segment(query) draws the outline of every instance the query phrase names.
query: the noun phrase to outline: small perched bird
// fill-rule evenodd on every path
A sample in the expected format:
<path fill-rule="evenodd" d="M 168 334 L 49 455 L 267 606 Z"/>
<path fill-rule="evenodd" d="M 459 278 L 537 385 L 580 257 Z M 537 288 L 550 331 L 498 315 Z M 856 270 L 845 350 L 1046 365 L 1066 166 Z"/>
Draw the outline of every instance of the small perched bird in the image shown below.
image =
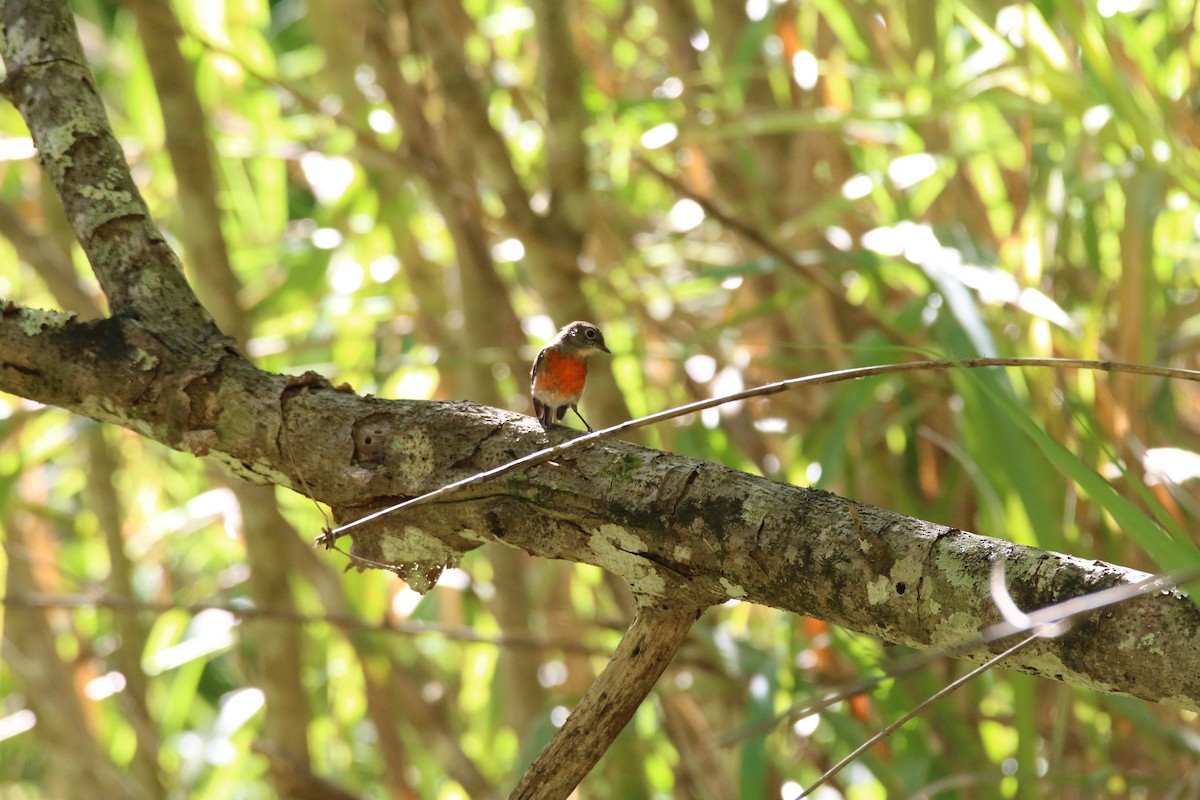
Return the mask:
<path fill-rule="evenodd" d="M 565 326 L 537 355 L 531 371 L 531 394 L 535 413 L 543 427 L 563 419 L 568 408 L 574 411 L 590 432 L 591 427 L 579 412 L 577 406 L 585 385 L 588 369 L 588 358 L 600 352 L 611 353 L 605 344 L 603 335 L 597 326 L 588 322 L 576 321 Z"/>

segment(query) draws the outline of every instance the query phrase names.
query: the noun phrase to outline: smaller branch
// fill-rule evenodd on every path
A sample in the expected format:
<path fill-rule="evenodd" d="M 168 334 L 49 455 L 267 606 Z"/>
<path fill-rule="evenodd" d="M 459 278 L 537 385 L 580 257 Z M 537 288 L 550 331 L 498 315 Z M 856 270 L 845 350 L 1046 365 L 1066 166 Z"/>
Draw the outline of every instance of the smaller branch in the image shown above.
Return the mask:
<path fill-rule="evenodd" d="M 514 460 L 498 467 L 443 486 L 435 490 L 382 509 L 323 533 L 314 543 L 329 547 L 351 529 L 389 514 L 441 499 L 460 490 L 504 475 L 549 461 L 574 450 L 615 437 L 623 433 L 732 402 L 775 394 L 803 385 L 818 385 L 905 372 L 959 368 L 1016 367 L 1038 367 L 1088 370 L 1153 376 L 1200 382 L 1200 371 L 1135 364 L 1124 362 L 1061 358 L 989 358 L 955 360 L 928 360 L 850 368 L 787 379 L 716 398 L 697 401 L 579 436 Z"/>
<path fill-rule="evenodd" d="M 647 606 L 641 609 L 604 670 L 588 690 L 559 730 L 527 770 L 508 800 L 555 800 L 568 797 L 603 755 L 646 697 L 681 645 L 700 612 L 694 607 Z"/>

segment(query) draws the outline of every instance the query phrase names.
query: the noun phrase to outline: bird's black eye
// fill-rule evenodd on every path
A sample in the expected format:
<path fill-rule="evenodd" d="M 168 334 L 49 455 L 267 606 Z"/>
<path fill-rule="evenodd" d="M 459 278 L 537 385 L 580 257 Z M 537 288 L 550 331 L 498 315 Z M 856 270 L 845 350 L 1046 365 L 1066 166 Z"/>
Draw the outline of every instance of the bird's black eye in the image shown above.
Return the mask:
<path fill-rule="evenodd" d="M 596 331 L 593 329 L 585 329 L 585 336 L 590 339 L 596 338 Z"/>

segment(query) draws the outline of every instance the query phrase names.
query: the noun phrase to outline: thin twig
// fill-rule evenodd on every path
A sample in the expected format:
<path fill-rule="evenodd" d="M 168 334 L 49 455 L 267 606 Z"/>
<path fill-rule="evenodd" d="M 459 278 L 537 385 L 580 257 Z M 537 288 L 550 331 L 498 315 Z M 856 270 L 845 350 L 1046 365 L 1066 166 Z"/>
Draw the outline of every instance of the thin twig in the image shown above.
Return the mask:
<path fill-rule="evenodd" d="M 798 800 L 810 796 L 815 789 L 825 783 L 877 742 L 890 735 L 905 723 L 919 714 L 934 702 L 951 693 L 1027 645 L 1040 638 L 1040 634 L 1034 633 L 960 677 L 929 697 L 905 714 L 867 739 L 836 764 L 819 777 L 794 799 Z"/>
<path fill-rule="evenodd" d="M 963 368 L 1018 367 L 1039 367 L 1127 373 L 1200 382 L 1200 371 L 1137 364 L 1119 361 L 1058 358 L 985 357 L 959 360 L 927 360 L 850 368 L 787 379 L 716 398 L 697 401 L 582 435 L 554 446 L 540 450 L 497 467 L 446 485 L 429 492 L 382 509 L 323 533 L 314 543 L 328 546 L 355 527 L 392 513 L 444 498 L 460 490 L 513 472 L 549 461 L 574 450 L 644 427 L 732 402 L 772 395 L 800 386 L 819 385 L 906 372 Z"/>
<path fill-rule="evenodd" d="M 105 608 L 116 611 L 162 614 L 172 611 L 182 611 L 191 615 L 213 610 L 226 612 L 240 619 L 265 619 L 296 625 L 329 625 L 341 629 L 415 636 L 424 635 L 438 635 L 446 639 L 476 644 L 576 652 L 595 655 L 609 655 L 611 648 L 589 646 L 577 641 L 511 634 L 492 636 L 480 634 L 468 628 L 451 628 L 423 623 L 383 621 L 373 622 L 345 614 L 310 615 L 283 609 L 210 602 L 187 603 L 151 602 L 125 597 L 102 594 L 77 594 L 65 595 L 34 593 L 20 593 L 0 596 L 0 607 L 47 608 Z"/>

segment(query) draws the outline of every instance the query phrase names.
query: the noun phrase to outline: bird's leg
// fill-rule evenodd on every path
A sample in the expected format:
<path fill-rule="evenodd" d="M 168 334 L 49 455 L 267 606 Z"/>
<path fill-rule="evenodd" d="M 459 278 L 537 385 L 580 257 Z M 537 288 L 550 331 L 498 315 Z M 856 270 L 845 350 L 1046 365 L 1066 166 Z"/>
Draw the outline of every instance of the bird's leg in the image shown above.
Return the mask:
<path fill-rule="evenodd" d="M 575 404 L 571 404 L 570 408 L 579 418 L 583 423 L 589 432 L 592 432 L 593 430 L 588 422 L 583 418 Z"/>

